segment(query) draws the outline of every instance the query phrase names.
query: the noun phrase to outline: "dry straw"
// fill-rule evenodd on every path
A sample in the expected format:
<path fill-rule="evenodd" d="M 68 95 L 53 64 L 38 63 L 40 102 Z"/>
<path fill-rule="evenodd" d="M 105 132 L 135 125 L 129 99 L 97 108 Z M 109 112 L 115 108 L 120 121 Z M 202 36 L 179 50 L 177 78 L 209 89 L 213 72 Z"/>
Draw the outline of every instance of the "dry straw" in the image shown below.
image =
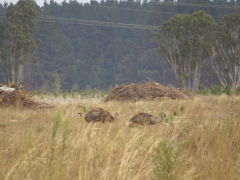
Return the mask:
<path fill-rule="evenodd" d="M 125 180 L 162 179 L 154 171 L 156 165 L 153 159 L 159 155 L 163 155 L 160 164 L 173 162 L 168 175 L 162 165 L 157 171 L 165 173 L 166 177 L 172 177 L 176 179 L 240 179 L 240 159 L 239 155 L 240 143 L 240 126 L 239 122 L 240 112 L 240 97 L 216 96 L 208 96 L 191 99 L 165 100 L 161 101 L 116 102 L 112 101 L 106 103 L 93 101 L 89 104 L 87 100 L 81 102 L 81 106 L 86 107 L 87 112 L 93 108 L 100 107 L 112 113 L 119 112 L 119 117 L 114 123 L 86 123 L 84 119 L 85 112 L 79 118 L 77 103 L 70 103 L 58 104 L 59 109 L 23 109 L 5 108 L 0 109 L 0 122 L 8 126 L 0 129 L 0 179 L 37 179 L 41 180 L 52 179 L 110 180 L 114 179 Z M 160 112 L 165 112 L 168 117 L 176 111 L 176 115 L 171 123 L 161 123 L 150 126 L 140 126 L 132 129 L 128 125 L 129 119 L 140 112 L 150 113 L 154 116 L 158 116 Z M 156 151 L 160 143 L 166 143 L 170 143 L 169 150 L 165 153 Z M 179 152 L 174 161 L 164 159 L 165 155 L 169 155 L 172 147 L 172 152 Z M 179 142 L 183 142 L 184 146 L 178 151 Z M 183 106 L 184 110 L 179 109 Z"/>

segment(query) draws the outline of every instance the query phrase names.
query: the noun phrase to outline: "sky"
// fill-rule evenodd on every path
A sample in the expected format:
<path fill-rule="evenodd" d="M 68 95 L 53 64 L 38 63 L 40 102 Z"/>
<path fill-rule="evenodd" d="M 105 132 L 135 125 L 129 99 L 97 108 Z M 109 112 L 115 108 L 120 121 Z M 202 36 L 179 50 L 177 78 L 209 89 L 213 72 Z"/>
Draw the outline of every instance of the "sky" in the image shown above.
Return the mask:
<path fill-rule="evenodd" d="M 9 5 L 12 1 L 13 4 L 15 4 L 19 1 L 17 0 L 0 0 L 1 5 L 2 4 L 6 1 Z M 45 0 L 35 0 L 36 2 L 39 6 L 43 6 Z M 90 2 L 90 0 L 76 0 L 81 3 L 81 2 L 84 3 Z M 65 0 L 53 0 L 59 4 L 60 4 Z M 47 0 L 47 3 L 51 2 L 49 1 L 51 0 Z M 69 2 L 69 0 L 66 0 L 66 2 Z"/>

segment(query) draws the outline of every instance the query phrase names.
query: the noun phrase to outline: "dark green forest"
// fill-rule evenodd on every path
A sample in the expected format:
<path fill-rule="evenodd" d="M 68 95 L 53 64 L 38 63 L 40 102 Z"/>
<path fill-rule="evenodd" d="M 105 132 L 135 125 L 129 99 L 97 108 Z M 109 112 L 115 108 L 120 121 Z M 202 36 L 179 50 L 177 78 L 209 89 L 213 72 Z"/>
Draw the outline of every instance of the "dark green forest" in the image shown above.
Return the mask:
<path fill-rule="evenodd" d="M 239 36 L 240 16 L 236 13 L 240 13 L 240 0 L 180 0 L 176 2 L 172 0 L 158 1 L 120 1 L 109 0 L 100 2 L 94 1 L 84 4 L 72 0 L 58 4 L 51 0 L 49 4 L 45 3 L 43 7 L 38 6 L 34 1 L 30 1 L 37 11 L 31 11 L 32 19 L 36 24 L 36 28 L 32 26 L 32 30 L 27 37 L 31 34 L 32 41 L 26 43 L 26 53 L 24 49 L 19 50 L 20 65 L 14 67 L 21 76 L 12 80 L 19 81 L 25 79 L 24 85 L 30 90 L 38 90 L 42 88 L 47 91 L 52 91 L 57 81 L 61 84 L 61 89 L 71 90 L 73 86 L 79 89 L 91 89 L 96 88 L 104 90 L 111 85 L 127 83 L 146 83 L 149 78 L 164 85 L 170 85 L 197 90 L 200 85 L 211 87 L 216 81 L 224 86 L 229 83 L 235 89 L 239 84 L 240 71 L 231 72 L 231 67 L 238 68 L 239 41 Z M 11 26 L 10 20 L 15 11 L 8 16 L 10 4 L 0 4 L 1 23 L 0 32 L 1 36 L 0 71 L 0 82 L 8 83 L 13 75 L 9 72 L 10 65 L 6 63 L 6 58 L 11 58 L 10 33 L 12 28 L 13 35 L 15 26 Z M 174 68 L 167 59 L 170 51 L 163 47 L 167 42 L 170 48 L 175 42 L 178 46 L 172 47 L 176 62 Z M 207 18 L 212 24 L 205 29 L 196 25 L 201 17 Z M 226 38 L 231 38 L 231 32 L 239 35 L 231 42 L 227 42 Z M 230 58 L 234 59 L 234 64 L 228 65 L 225 61 Z M 182 26 L 177 26 L 178 18 L 182 19 Z M 194 50 L 189 47 L 201 47 L 201 49 Z M 191 67 L 187 68 L 188 63 L 191 58 Z M 193 23 L 191 27 L 183 23 Z M 179 53 L 174 48 L 180 46 Z M 183 57 L 188 61 L 182 62 Z M 233 23 L 235 27 L 230 28 Z M 200 44 L 198 39 L 202 40 Z M 232 73 L 232 80 L 230 75 Z"/>

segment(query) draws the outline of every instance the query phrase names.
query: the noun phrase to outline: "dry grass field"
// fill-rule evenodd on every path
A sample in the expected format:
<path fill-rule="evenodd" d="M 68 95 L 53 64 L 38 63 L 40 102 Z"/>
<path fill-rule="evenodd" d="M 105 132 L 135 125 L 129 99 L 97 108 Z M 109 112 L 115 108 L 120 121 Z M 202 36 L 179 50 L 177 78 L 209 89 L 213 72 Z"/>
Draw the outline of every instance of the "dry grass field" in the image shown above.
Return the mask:
<path fill-rule="evenodd" d="M 204 96 L 186 100 L 141 101 L 135 102 L 112 102 L 104 103 L 99 101 L 89 100 L 67 101 L 63 103 L 59 101 L 53 101 L 57 107 L 53 109 L 40 109 L 36 110 L 17 108 L 0 108 L 0 124 L 6 124 L 7 128 L 0 128 L 0 179 L 10 180 L 24 180 L 28 179 L 39 180 L 53 179 L 58 180 L 69 180 L 73 179 L 88 180 L 138 180 L 155 179 L 204 180 L 213 179 L 219 180 L 240 179 L 240 97 L 223 95 L 219 96 Z M 128 122 L 130 118 L 139 112 L 143 112 L 158 116 L 160 112 L 165 112 L 168 118 L 176 111 L 177 114 L 170 123 L 162 123 L 151 126 L 128 127 Z M 114 123 L 86 123 L 84 119 L 86 112 L 96 107 L 101 107 L 113 114 L 116 112 L 120 115 Z M 77 113 L 81 111 L 78 105 L 85 106 L 82 117 Z M 180 110 L 183 105 L 184 110 Z"/>

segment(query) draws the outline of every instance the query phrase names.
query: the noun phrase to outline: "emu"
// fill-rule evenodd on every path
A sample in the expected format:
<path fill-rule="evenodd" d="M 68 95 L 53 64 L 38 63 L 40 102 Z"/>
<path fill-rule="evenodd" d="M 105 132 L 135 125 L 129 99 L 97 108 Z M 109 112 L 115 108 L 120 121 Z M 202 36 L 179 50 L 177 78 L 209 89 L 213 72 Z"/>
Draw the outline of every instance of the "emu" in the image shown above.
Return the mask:
<path fill-rule="evenodd" d="M 147 125 L 151 125 L 159 123 L 161 123 L 166 116 L 166 114 L 164 113 L 161 114 L 161 118 L 158 118 L 146 113 L 139 113 L 130 119 L 130 122 L 129 126 L 131 127 L 135 125 L 133 124 L 138 124 L 142 125 L 146 124 Z"/>
<path fill-rule="evenodd" d="M 115 112 L 114 117 L 107 111 L 101 108 L 96 108 L 94 109 L 93 109 L 86 114 L 85 117 L 86 122 L 90 123 L 90 122 L 94 123 L 96 122 L 100 122 L 100 121 L 104 124 L 106 122 L 113 122 L 118 115 L 118 113 L 116 113 Z"/>

